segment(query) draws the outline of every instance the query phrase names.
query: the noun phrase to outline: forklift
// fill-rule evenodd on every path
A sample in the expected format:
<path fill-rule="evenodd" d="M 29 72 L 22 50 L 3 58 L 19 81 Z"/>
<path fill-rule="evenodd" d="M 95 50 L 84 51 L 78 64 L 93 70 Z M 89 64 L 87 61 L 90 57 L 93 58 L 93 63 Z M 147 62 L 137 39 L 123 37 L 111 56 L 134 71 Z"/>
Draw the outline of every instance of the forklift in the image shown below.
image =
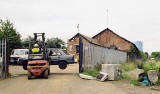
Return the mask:
<path fill-rule="evenodd" d="M 46 45 L 45 40 L 45 33 L 34 33 L 34 41 L 30 41 L 29 44 L 29 50 L 28 61 L 27 65 L 28 75 L 28 80 L 32 79 L 34 77 L 32 76 L 37 77 L 43 77 L 48 79 L 48 75 L 50 74 L 50 66 L 48 56 Z M 42 40 L 38 39 L 39 36 L 40 38 L 41 36 Z"/>

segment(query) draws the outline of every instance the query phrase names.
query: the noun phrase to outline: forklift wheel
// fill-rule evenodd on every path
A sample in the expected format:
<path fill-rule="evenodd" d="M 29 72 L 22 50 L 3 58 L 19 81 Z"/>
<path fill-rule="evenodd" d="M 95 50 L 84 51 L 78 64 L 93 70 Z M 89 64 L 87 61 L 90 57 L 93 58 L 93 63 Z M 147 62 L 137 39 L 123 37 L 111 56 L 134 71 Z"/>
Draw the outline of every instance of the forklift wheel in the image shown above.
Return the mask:
<path fill-rule="evenodd" d="M 44 72 L 44 76 L 43 74 L 44 78 L 46 78 L 48 79 L 48 74 L 49 72 L 47 68 Z"/>
<path fill-rule="evenodd" d="M 32 79 L 32 75 L 31 72 L 28 71 L 28 80 L 31 80 Z"/>
<path fill-rule="evenodd" d="M 50 75 L 50 69 L 48 69 L 48 75 Z"/>

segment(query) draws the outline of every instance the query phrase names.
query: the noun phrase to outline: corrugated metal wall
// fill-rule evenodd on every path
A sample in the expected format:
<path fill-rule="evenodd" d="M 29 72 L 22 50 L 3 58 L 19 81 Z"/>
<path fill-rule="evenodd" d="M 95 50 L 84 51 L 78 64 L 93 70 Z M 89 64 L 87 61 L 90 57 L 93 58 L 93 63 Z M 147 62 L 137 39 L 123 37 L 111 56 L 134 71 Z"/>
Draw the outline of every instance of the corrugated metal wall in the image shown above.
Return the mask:
<path fill-rule="evenodd" d="M 115 63 L 115 64 L 126 61 L 127 59 L 127 52 L 125 52 L 117 50 L 110 49 L 95 45 L 96 44 L 83 44 L 83 69 L 93 68 L 95 66 L 99 63 L 113 63 L 111 64 Z"/>

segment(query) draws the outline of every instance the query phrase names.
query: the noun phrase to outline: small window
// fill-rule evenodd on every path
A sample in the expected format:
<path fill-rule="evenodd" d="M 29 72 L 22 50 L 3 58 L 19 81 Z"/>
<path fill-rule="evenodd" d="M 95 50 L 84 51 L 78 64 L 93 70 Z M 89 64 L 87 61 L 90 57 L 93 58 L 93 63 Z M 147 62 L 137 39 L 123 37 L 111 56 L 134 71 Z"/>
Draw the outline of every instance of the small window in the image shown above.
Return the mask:
<path fill-rule="evenodd" d="M 79 45 L 76 45 L 76 53 L 79 53 Z"/>
<path fill-rule="evenodd" d="M 72 51 L 72 45 L 70 45 L 69 48 L 70 51 Z"/>

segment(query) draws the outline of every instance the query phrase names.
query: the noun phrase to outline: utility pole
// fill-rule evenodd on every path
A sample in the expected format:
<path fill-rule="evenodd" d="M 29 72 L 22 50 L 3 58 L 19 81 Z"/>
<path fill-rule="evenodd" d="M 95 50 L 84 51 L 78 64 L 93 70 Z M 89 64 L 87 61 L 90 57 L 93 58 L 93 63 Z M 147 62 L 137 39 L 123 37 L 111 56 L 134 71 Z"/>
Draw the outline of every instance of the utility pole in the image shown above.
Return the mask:
<path fill-rule="evenodd" d="M 107 9 L 107 29 L 109 25 L 109 18 L 108 7 Z"/>
<path fill-rule="evenodd" d="M 79 34 L 79 23 L 77 26 L 78 32 Z"/>

